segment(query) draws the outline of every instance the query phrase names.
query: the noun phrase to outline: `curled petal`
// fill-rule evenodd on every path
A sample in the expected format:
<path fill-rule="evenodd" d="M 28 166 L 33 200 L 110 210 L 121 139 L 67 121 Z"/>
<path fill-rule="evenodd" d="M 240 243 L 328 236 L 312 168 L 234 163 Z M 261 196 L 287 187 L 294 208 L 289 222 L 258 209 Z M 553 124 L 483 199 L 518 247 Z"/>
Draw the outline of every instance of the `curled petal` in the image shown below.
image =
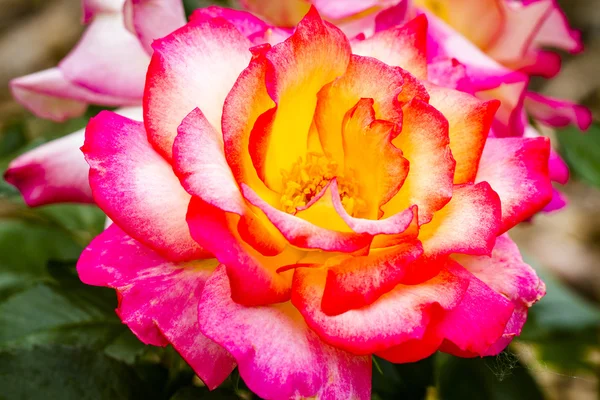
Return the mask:
<path fill-rule="evenodd" d="M 104 110 L 89 122 L 86 132 L 85 143 L 82 150 L 90 167 L 90 184 L 95 201 L 112 220 L 131 236 L 169 258 L 175 260 L 195 259 L 206 254 L 191 237 L 186 222 L 186 210 L 191 197 L 181 186 L 170 165 L 149 145 L 143 124 Z"/>
<path fill-rule="evenodd" d="M 373 105 L 376 111 L 376 118 L 393 122 L 400 125 L 402 121 L 402 115 L 398 95 L 406 90 L 409 85 L 404 86 L 405 81 L 403 71 L 399 68 L 391 67 L 373 58 L 352 55 L 347 69 L 344 75 L 319 90 L 317 106 L 315 113 L 315 122 L 321 144 L 326 155 L 336 161 L 341 168 L 344 164 L 344 155 L 342 141 L 342 126 L 345 114 L 363 98 L 373 99 Z M 382 78 L 373 80 L 373 75 Z"/>
<path fill-rule="evenodd" d="M 551 199 L 553 192 L 548 170 L 548 163 L 550 147 L 548 139 L 543 137 L 537 138 L 505 138 L 501 139 L 493 138 L 488 139 L 482 155 L 476 181 L 479 182 L 484 181 L 488 182 L 500 197 L 502 209 L 502 221 L 499 233 L 505 232 L 520 222 L 529 218 L 546 206 Z"/>
<path fill-rule="evenodd" d="M 321 193 L 315 197 L 314 202 L 308 205 L 305 211 L 300 211 L 296 215 L 292 215 L 271 206 L 263 200 L 248 186 L 242 185 L 242 191 L 245 198 L 255 206 L 262 210 L 269 219 L 292 245 L 306 249 L 320 249 L 326 251 L 341 251 L 350 253 L 364 248 L 369 245 L 371 237 L 353 232 L 336 212 L 331 201 L 332 196 L 331 185 L 323 189 Z"/>
<path fill-rule="evenodd" d="M 338 264 L 329 266 L 327 273 L 327 278 L 321 304 L 323 312 L 328 315 L 338 315 L 353 309 L 358 309 L 372 303 L 399 284 L 405 276 L 412 274 L 411 268 L 416 266 L 418 260 L 423 253 L 423 249 L 418 239 L 392 248 L 373 251 L 367 256 L 351 257 L 344 260 Z"/>
<path fill-rule="evenodd" d="M 248 49 L 252 44 L 233 26 L 221 18 L 191 22 L 167 36 L 153 43 L 154 52 L 148 68 L 144 99 L 144 120 L 149 140 L 159 153 L 168 159 L 171 159 L 173 142 L 177 132 L 177 128 L 186 115 L 196 108 L 200 108 L 210 123 L 216 128 L 220 128 L 223 104 L 228 93 L 241 71 L 248 65 L 251 55 Z"/>
<path fill-rule="evenodd" d="M 219 385 L 232 371 L 235 364 L 230 354 L 223 348 L 202 334 L 197 324 L 198 314 L 197 306 L 206 282 L 217 264 L 215 259 L 199 260 L 188 263 L 174 263 L 165 259 L 126 234 L 117 225 L 113 224 L 92 242 L 82 254 L 77 266 L 80 279 L 85 283 L 97 286 L 107 286 L 117 289 L 119 296 L 119 305 L 117 312 L 124 323 L 145 343 L 162 346 L 171 343 L 211 390 Z"/>
<path fill-rule="evenodd" d="M 506 327 L 513 314 L 514 308 L 512 302 L 489 287 L 483 282 L 461 266 L 456 264 L 453 271 L 457 276 L 470 281 L 468 288 L 459 305 L 446 313 L 437 326 L 438 333 L 446 339 L 440 350 L 460 356 L 465 356 L 464 352 L 472 354 L 485 355 L 488 349 L 502 337 Z"/>
<path fill-rule="evenodd" d="M 485 182 L 473 185 L 455 186 L 452 198 L 446 206 L 435 214 L 431 222 L 420 227 L 419 238 L 422 242 L 426 253 L 430 256 L 437 256 L 455 253 L 483 255 L 491 252 L 500 228 L 501 214 L 501 207 L 499 195 Z"/>
<path fill-rule="evenodd" d="M 325 341 L 339 348 L 358 354 L 370 354 L 396 346 L 409 340 L 422 338 L 434 312 L 440 308 L 446 310 L 454 308 L 460 301 L 468 286 L 468 280 L 464 280 L 445 269 L 435 277 L 418 285 L 399 285 L 369 305 L 359 309 L 351 310 L 335 316 L 328 316 L 321 308 L 327 277 L 327 269 L 299 268 L 295 270 L 292 295 L 292 302 L 301 313 L 310 327 Z"/>
<path fill-rule="evenodd" d="M 237 361 L 240 375 L 251 390 L 261 397 L 272 399 L 307 398 L 312 397 L 323 399 L 370 399 L 371 373 L 371 361 L 369 356 L 357 356 L 325 344 L 306 324 L 296 309 L 289 303 L 258 307 L 248 307 L 235 303 L 231 298 L 230 284 L 224 267 L 219 267 L 207 283 L 199 307 L 199 325 L 203 333 L 225 347 Z"/>

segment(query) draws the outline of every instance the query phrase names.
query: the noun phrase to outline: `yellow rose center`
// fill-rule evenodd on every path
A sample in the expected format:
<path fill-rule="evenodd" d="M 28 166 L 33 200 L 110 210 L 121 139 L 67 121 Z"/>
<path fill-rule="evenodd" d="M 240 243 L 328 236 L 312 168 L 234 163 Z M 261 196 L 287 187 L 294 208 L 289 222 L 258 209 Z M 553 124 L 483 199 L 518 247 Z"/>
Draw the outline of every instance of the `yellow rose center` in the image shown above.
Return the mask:
<path fill-rule="evenodd" d="M 351 176 L 343 176 L 340 172 L 336 162 L 321 154 L 315 153 L 308 153 L 306 159 L 300 158 L 294 163 L 289 171 L 282 171 L 282 177 L 283 189 L 280 201 L 281 209 L 286 212 L 292 214 L 296 212 L 298 208 L 304 207 L 327 186 L 332 179 L 336 178 L 338 189 L 342 204 L 346 210 L 351 215 L 355 215 L 365 207 L 366 203 L 359 196 L 358 190 Z"/>

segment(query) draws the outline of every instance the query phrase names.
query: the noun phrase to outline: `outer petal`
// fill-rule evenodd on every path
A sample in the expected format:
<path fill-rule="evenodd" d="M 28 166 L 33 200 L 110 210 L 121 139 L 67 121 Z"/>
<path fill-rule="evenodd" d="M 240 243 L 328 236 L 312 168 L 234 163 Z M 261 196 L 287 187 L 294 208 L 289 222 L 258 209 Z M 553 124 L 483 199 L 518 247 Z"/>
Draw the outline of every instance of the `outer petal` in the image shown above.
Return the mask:
<path fill-rule="evenodd" d="M 30 111 L 38 116 L 60 122 L 82 115 L 85 111 L 88 103 L 110 106 L 124 106 L 141 104 L 141 98 L 123 98 L 96 93 L 70 82 L 57 67 L 14 79 L 10 83 L 10 87 L 13 97 Z"/>
<path fill-rule="evenodd" d="M 518 248 L 508 235 L 504 234 L 498 237 L 494 248 L 490 257 L 483 257 L 463 256 L 457 257 L 457 261 L 484 283 L 496 292 L 508 298 L 515 307 L 514 313 L 503 335 L 503 339 L 488 350 L 488 354 L 500 352 L 515 336 L 520 334 L 522 327 L 526 320 L 527 309 L 544 296 L 545 292 L 545 286 L 530 266 L 523 262 Z"/>
<path fill-rule="evenodd" d="M 126 0 L 124 8 L 130 12 L 131 33 L 136 34 L 148 54 L 152 54 L 152 49 L 151 45 L 153 40 L 161 38 L 172 32 L 186 23 L 186 19 L 182 2 L 178 0 Z"/>
<path fill-rule="evenodd" d="M 276 108 L 263 115 L 264 121 L 257 125 L 250 138 L 250 148 L 259 149 L 260 153 L 252 158 L 258 173 L 269 187 L 276 191 L 282 188 L 281 171 L 288 171 L 298 159 L 306 156 L 308 145 L 308 135 L 312 122 L 317 100 L 317 94 L 323 86 L 345 73 L 351 54 L 349 43 L 343 33 L 333 26 L 322 21 L 314 8 L 299 24 L 294 34 L 284 42 L 275 46 L 264 55 L 268 60 L 265 78 L 269 95 L 277 104 Z"/>
<path fill-rule="evenodd" d="M 549 142 L 548 138 L 507 138 L 501 139 L 489 138 L 483 152 L 476 180 L 478 182 L 487 181 L 500 197 L 502 208 L 502 221 L 499 233 L 504 232 L 520 222 L 529 218 L 545 206 L 552 199 L 552 187 L 548 172 Z"/>
<path fill-rule="evenodd" d="M 428 90 L 430 96 L 430 104 L 442 113 L 448 119 L 449 125 L 450 146 L 453 156 L 456 161 L 456 169 L 454 177 L 454 184 L 472 183 L 475 178 L 480 158 L 494 118 L 496 111 L 500 105 L 499 101 L 495 100 L 483 102 L 468 94 L 455 90 L 429 85 Z"/>
<path fill-rule="evenodd" d="M 500 227 L 501 215 L 501 206 L 499 197 L 485 181 L 475 185 L 456 186 L 451 200 L 445 207 L 436 213 L 430 223 L 421 226 L 419 236 L 427 255 L 432 256 L 447 255 L 451 253 L 474 254 L 478 255 L 489 254 L 492 250 Z"/>
<path fill-rule="evenodd" d="M 444 270 L 434 278 L 419 285 L 399 285 L 373 303 L 360 309 L 351 310 L 339 315 L 329 316 L 322 310 L 321 305 L 327 277 L 327 269 L 299 268 L 295 270 L 292 294 L 292 302 L 302 314 L 309 326 L 325 341 L 339 348 L 358 354 L 371 354 L 400 344 L 412 339 L 421 339 L 431 319 L 431 315 L 439 306 L 443 309 L 452 309 L 459 303 L 466 290 L 468 282 L 456 276 L 448 270 Z"/>
<path fill-rule="evenodd" d="M 184 120 L 180 126 L 173 147 L 173 154 L 174 170 L 188 194 L 199 197 L 205 202 L 226 212 L 237 214 L 241 217 L 240 223 L 247 227 L 251 227 L 251 231 L 240 231 L 245 240 L 260 252 L 267 255 L 275 255 L 282 251 L 286 243 L 281 236 L 271 225 L 266 218 L 253 212 L 246 203 L 227 163 L 224 155 L 222 136 L 208 121 L 199 109 L 195 109 Z"/>
<path fill-rule="evenodd" d="M 144 99 L 144 118 L 149 140 L 158 152 L 170 160 L 174 138 L 177 133 L 177 128 L 185 116 L 197 107 L 201 109 L 208 120 L 215 127 L 220 127 L 223 104 L 226 96 L 241 71 L 247 66 L 251 56 L 249 51 L 250 43 L 234 26 L 221 19 L 193 21 L 153 44 L 154 52 L 148 70 Z"/>
<path fill-rule="evenodd" d="M 137 99 L 142 97 L 144 84 L 144 80 L 149 60 L 149 56 L 144 50 L 137 38 L 126 29 L 121 15 L 112 13 L 108 14 L 102 13 L 95 16 L 91 24 L 78 44 L 65 59 L 60 62 L 59 67 L 67 79 L 92 91 L 107 95 Z"/>
<path fill-rule="evenodd" d="M 206 282 L 217 264 L 215 259 L 203 260 L 180 264 L 170 262 L 126 234 L 114 224 L 94 240 L 82 254 L 77 266 L 80 278 L 85 283 L 98 286 L 107 286 L 117 289 L 119 296 L 118 315 L 144 343 L 164 346 L 170 342 L 211 389 L 219 385 L 233 370 L 235 363 L 227 351 L 206 337 L 199 331 L 197 321 L 198 315 L 197 305 Z"/>
<path fill-rule="evenodd" d="M 420 15 L 400 28 L 400 26 L 379 32 L 367 39 L 360 41 L 353 42 L 352 46 L 354 54 L 372 57 L 384 62 L 389 65 L 402 67 L 421 80 L 427 79 L 427 54 L 426 50 L 427 26 L 427 20 L 424 15 Z"/>
<path fill-rule="evenodd" d="M 458 306 L 447 312 L 436 328 L 441 336 L 446 339 L 440 350 L 464 357 L 463 352 L 485 355 L 490 346 L 502 337 L 506 326 L 513 314 L 514 306 L 508 299 L 492 290 L 484 283 L 465 269 L 457 265 L 454 273 L 463 279 L 470 280 L 467 291 Z"/>
<path fill-rule="evenodd" d="M 417 205 L 419 210 L 419 221 L 423 223 L 431 220 L 433 213 L 443 207 L 450 199 L 452 195 L 452 183 L 454 174 L 455 164 L 449 145 L 448 123 L 442 114 L 433 107 L 420 100 L 413 100 L 403 107 L 404 116 L 402 132 L 392 143 L 403 151 L 404 157 L 410 162 L 410 168 L 408 176 L 398 194 L 382 207 L 387 216 L 403 211 L 413 205 Z"/>
<path fill-rule="evenodd" d="M 525 99 L 525 106 L 527 110 L 534 118 L 547 125 L 555 127 L 563 127 L 572 124 L 577 126 L 582 130 L 588 129 L 592 122 L 592 116 L 590 110 L 583 106 L 577 104 L 562 100 L 544 96 L 533 92 L 528 92 Z"/>
<path fill-rule="evenodd" d="M 143 124 L 104 110 L 90 121 L 86 130 L 86 139 L 82 150 L 90 167 L 90 184 L 95 201 L 112 220 L 133 237 L 171 259 L 196 259 L 206 254 L 192 238 L 185 222 L 185 215 L 190 196 L 181 186 L 171 167 L 148 143 Z"/>
<path fill-rule="evenodd" d="M 356 356 L 325 344 L 306 324 L 295 308 L 289 303 L 260 307 L 246 307 L 232 301 L 230 286 L 224 267 L 219 267 L 207 283 L 199 307 L 199 322 L 202 332 L 226 348 L 237 361 L 240 374 L 250 389 L 262 398 L 275 399 L 304 398 L 314 397 L 321 399 L 370 399 L 371 373 L 371 361 L 369 356 Z"/>
<path fill-rule="evenodd" d="M 89 167 L 79 148 L 83 145 L 85 134 L 83 129 L 40 146 L 18 157 L 11 162 L 4 176 L 5 180 L 17 187 L 22 194 L 26 203 L 31 207 L 64 202 L 87 203 L 93 203 L 92 193 L 89 184 Z M 132 108 L 130 109 L 118 109 L 117 113 L 141 119 L 141 108 Z"/>

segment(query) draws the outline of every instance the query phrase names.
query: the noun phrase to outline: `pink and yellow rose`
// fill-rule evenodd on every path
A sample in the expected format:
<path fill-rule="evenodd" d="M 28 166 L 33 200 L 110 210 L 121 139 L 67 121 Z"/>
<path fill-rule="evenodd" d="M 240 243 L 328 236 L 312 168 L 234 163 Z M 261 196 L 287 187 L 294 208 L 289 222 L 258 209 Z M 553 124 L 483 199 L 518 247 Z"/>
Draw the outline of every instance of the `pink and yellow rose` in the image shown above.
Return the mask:
<path fill-rule="evenodd" d="M 427 22 L 424 16 L 351 43 L 338 28 L 322 20 L 313 7 L 289 37 L 276 45 L 262 44 L 274 31 L 260 31 L 265 23 L 247 14 L 237 13 L 240 29 L 223 18 L 224 9 L 198 10 L 188 24 L 154 43 L 143 96 L 143 123 L 105 110 L 90 121 L 82 149 L 90 168 L 90 186 L 95 201 L 114 223 L 84 251 L 77 268 L 85 283 L 116 288 L 119 295 L 118 315 L 143 342 L 155 345 L 173 344 L 210 389 L 220 384 L 236 365 L 249 388 L 263 398 L 370 399 L 372 354 L 397 363 L 420 360 L 439 350 L 464 357 L 498 354 L 522 329 L 529 307 L 544 295 L 544 285 L 524 261 L 506 231 L 543 208 L 553 196 L 548 167 L 550 148 L 547 138 L 488 137 L 500 102 L 478 100 L 475 96 L 428 82 Z"/>

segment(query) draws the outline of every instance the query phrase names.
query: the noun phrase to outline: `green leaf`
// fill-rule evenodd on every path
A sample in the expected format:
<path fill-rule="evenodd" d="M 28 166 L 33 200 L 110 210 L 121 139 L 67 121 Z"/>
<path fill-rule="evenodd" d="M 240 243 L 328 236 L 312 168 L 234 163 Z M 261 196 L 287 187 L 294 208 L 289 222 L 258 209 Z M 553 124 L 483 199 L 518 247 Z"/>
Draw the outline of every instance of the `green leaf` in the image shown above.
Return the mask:
<path fill-rule="evenodd" d="M 426 398 L 427 392 L 429 387 L 434 385 L 434 371 L 435 355 L 418 362 L 405 364 L 394 364 L 378 357 L 374 357 L 374 367 L 372 372 L 373 380 L 373 391 L 380 400 L 390 399 L 421 400 Z"/>
<path fill-rule="evenodd" d="M 582 132 L 574 127 L 568 127 L 558 132 L 558 139 L 560 146 L 560 151 L 575 175 L 593 185 L 600 186 L 600 125 L 594 123 L 587 132 Z"/>
<path fill-rule="evenodd" d="M 438 383 L 439 398 L 445 400 L 483 399 L 490 400 L 543 400 L 544 396 L 533 378 L 513 354 L 505 352 L 496 357 L 492 357 L 468 359 L 460 358 L 447 355 L 440 355 L 440 361 Z"/>
<path fill-rule="evenodd" d="M 45 226 L 28 221 L 12 220 L 1 220 L 0 225 L 0 300 L 19 290 L 23 290 L 36 283 L 50 281 L 51 277 L 46 267 L 49 260 L 72 261 L 77 259 L 81 251 L 82 247 L 73 241 L 68 232 L 63 231 L 50 226 Z"/>
<path fill-rule="evenodd" d="M 159 393 L 154 390 L 154 386 L 143 380 L 134 368 L 93 350 L 61 346 L 49 346 L 28 349 L 6 350 L 0 351 L 0 399 L 15 400 L 19 399 L 36 400 L 56 399 L 67 400 L 102 400 L 155 399 L 160 398 Z"/>

